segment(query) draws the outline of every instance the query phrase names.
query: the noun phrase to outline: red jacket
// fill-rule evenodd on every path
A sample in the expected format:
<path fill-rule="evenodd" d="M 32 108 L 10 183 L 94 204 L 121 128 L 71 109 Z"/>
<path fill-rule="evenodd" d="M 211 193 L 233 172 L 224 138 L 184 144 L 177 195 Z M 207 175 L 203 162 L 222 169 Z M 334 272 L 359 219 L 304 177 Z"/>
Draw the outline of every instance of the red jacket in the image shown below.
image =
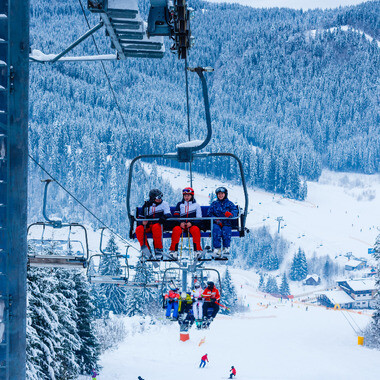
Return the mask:
<path fill-rule="evenodd" d="M 232 374 L 236 376 L 236 369 L 235 368 L 231 368 L 231 370 L 230 370 Z"/>
<path fill-rule="evenodd" d="M 172 290 L 170 290 L 168 294 L 165 295 L 165 299 L 169 299 L 178 300 L 180 297 L 180 295 L 174 291 Z"/>
<path fill-rule="evenodd" d="M 218 302 L 220 299 L 220 294 L 217 288 L 214 287 L 212 291 L 208 288 L 205 289 L 202 294 L 205 300 L 206 301 L 210 301 L 211 298 L 213 298 L 217 300 Z"/>
<path fill-rule="evenodd" d="M 208 363 L 208 358 L 206 353 L 204 356 L 202 356 L 201 360 L 203 361 L 207 361 Z"/>

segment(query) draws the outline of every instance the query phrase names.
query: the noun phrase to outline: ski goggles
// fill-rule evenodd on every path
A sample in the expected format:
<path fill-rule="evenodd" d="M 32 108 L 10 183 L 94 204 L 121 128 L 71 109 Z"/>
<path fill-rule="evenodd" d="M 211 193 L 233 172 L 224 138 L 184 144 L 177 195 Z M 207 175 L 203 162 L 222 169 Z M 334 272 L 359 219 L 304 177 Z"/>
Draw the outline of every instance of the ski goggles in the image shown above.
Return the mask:
<path fill-rule="evenodd" d="M 227 191 L 225 187 L 220 187 L 216 189 L 215 192 L 216 194 L 220 192 L 224 193 L 228 192 Z"/>
<path fill-rule="evenodd" d="M 155 196 L 155 199 L 162 199 L 163 195 L 162 194 L 160 195 Z"/>
<path fill-rule="evenodd" d="M 182 193 L 185 194 L 191 194 L 194 192 L 190 189 L 183 189 Z"/>

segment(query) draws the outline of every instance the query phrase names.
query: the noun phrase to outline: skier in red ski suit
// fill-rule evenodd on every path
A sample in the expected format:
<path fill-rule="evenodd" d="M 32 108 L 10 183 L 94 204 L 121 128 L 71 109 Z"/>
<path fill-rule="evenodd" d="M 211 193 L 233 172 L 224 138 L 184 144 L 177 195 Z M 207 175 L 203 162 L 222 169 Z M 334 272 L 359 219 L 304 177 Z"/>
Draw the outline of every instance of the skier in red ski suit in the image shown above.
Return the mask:
<path fill-rule="evenodd" d="M 201 362 L 199 366 L 201 368 L 205 367 L 206 363 L 206 361 L 209 362 L 207 355 L 207 353 L 201 357 Z"/>
<path fill-rule="evenodd" d="M 236 368 L 235 370 L 234 366 L 231 366 L 230 372 L 230 376 L 229 379 L 232 379 L 235 375 L 236 377 Z"/>

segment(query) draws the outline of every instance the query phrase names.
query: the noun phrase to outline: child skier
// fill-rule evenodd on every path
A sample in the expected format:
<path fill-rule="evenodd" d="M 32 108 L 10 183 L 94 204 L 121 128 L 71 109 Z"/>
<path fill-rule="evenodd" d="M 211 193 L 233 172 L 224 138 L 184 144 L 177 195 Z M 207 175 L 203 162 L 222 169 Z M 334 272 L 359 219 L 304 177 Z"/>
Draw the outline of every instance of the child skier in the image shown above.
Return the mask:
<path fill-rule="evenodd" d="M 203 317 L 203 304 L 204 300 L 202 296 L 203 290 L 199 282 L 195 282 L 195 287 L 192 291 L 193 301 L 193 313 L 197 327 L 199 328 L 201 326 L 201 322 Z"/>
<path fill-rule="evenodd" d="M 166 314 L 166 318 L 170 319 L 171 313 L 172 308 L 173 310 L 173 319 L 177 319 L 178 317 L 178 308 L 179 304 L 178 304 L 180 296 L 177 292 L 178 292 L 179 288 L 174 288 L 170 289 L 169 293 L 165 295 L 165 298 L 167 302 Z"/>
<path fill-rule="evenodd" d="M 214 219 L 213 224 L 213 243 L 214 251 L 213 253 L 214 257 L 221 256 L 225 256 L 229 254 L 229 249 L 231 240 L 232 228 L 232 221 L 225 219 Z M 238 210 L 237 206 L 228 199 L 228 190 L 224 187 L 220 187 L 215 190 L 217 196 L 217 200 L 213 202 L 210 206 L 208 213 L 208 217 L 232 218 L 238 216 Z M 221 243 L 223 240 L 223 252 L 221 252 Z"/>
<path fill-rule="evenodd" d="M 230 376 L 229 379 L 232 379 L 235 375 L 236 377 L 236 368 L 235 370 L 234 366 L 231 366 L 230 372 Z"/>
<path fill-rule="evenodd" d="M 199 366 L 201 368 L 205 367 L 206 363 L 206 361 L 209 362 L 207 355 L 207 353 L 201 357 L 201 362 Z"/>

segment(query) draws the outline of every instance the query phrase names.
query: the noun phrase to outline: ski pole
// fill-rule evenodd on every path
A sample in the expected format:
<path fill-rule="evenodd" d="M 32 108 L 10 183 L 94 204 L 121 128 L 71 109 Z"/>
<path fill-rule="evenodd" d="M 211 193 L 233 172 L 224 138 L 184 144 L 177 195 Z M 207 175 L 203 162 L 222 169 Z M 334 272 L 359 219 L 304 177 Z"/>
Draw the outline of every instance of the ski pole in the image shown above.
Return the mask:
<path fill-rule="evenodd" d="M 216 304 L 226 309 L 226 310 L 230 310 L 231 309 L 222 304 L 216 301 L 215 302 Z"/>
<path fill-rule="evenodd" d="M 183 244 L 183 230 L 182 228 L 181 239 L 181 245 L 180 256 L 179 254 L 180 258 L 182 258 L 182 254 Z"/>

